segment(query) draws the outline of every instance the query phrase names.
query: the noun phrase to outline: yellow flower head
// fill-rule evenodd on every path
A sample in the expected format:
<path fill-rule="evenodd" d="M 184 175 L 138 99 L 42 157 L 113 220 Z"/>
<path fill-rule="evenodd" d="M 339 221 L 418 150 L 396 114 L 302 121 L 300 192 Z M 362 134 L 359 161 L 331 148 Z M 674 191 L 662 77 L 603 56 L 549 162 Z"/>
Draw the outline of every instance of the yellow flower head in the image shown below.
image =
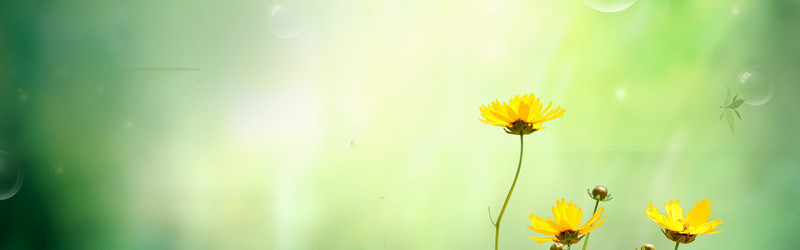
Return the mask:
<path fill-rule="evenodd" d="M 528 237 L 540 243 L 552 241 L 568 245 L 576 243 L 581 240 L 584 234 L 588 233 L 602 224 L 605 219 L 600 220 L 604 209 L 600 206 L 594 214 L 584 225 L 579 227 L 583 211 L 571 202 L 567 203 L 563 197 L 561 201 L 557 201 L 557 205 L 552 207 L 554 219 L 547 218 L 546 220 L 532 214 L 528 217 L 531 221 L 532 225 L 528 225 L 529 229 L 544 235 L 552 235 L 552 237 L 541 238 L 533 236 Z"/>
<path fill-rule="evenodd" d="M 666 215 L 659 213 L 657 209 L 653 206 L 651 202 L 648 202 L 649 208 L 645 210 L 647 216 L 652 220 L 665 229 L 661 231 L 671 240 L 682 243 L 689 243 L 693 241 L 696 235 L 709 234 L 715 234 L 720 231 L 714 231 L 717 226 L 723 223 L 718 219 L 713 221 L 709 221 L 712 211 L 710 209 L 711 203 L 706 199 L 702 199 L 683 217 L 683 210 L 677 201 L 665 203 Z"/>
<path fill-rule="evenodd" d="M 550 110 L 552 103 L 551 101 L 545 108 L 538 97 L 537 99 L 534 94 L 522 95 L 522 97 L 516 96 L 507 103 L 496 100 L 488 106 L 482 105 L 480 109 L 482 118 L 482 122 L 492 125 L 505 127 L 507 133 L 512 134 L 529 134 L 545 128 L 542 123 L 562 116 L 565 110 L 560 107 Z"/>

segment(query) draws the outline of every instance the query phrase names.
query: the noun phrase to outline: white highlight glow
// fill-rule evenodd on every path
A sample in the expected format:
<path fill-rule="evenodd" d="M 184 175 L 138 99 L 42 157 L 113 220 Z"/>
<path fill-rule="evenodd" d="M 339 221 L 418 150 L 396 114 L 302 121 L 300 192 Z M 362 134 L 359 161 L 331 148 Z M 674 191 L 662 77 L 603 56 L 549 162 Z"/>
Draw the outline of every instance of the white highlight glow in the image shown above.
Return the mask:
<path fill-rule="evenodd" d="M 743 83 L 752 76 L 752 74 L 748 72 L 744 72 L 741 77 L 740 79 L 740 83 Z"/>
<path fill-rule="evenodd" d="M 230 125 L 234 140 L 243 146 L 258 148 L 271 145 L 282 147 L 302 145 L 311 141 L 319 134 L 320 125 L 323 121 L 320 111 L 322 107 L 320 103 L 321 97 L 319 93 L 311 88 L 298 86 L 294 84 L 278 84 L 286 87 L 272 91 L 268 90 L 246 91 L 237 94 L 228 102 L 231 103 L 229 113 Z"/>
<path fill-rule="evenodd" d="M 276 4 L 271 8 L 270 13 L 271 16 L 275 16 L 283 7 L 280 4 Z"/>

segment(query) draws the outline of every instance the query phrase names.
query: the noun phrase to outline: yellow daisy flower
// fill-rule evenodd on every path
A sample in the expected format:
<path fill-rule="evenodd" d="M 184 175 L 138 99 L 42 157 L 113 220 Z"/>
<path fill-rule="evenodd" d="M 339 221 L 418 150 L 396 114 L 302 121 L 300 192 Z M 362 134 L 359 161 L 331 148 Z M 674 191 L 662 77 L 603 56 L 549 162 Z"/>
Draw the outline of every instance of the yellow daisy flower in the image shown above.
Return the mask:
<path fill-rule="evenodd" d="M 562 116 L 565 110 L 560 107 L 550 110 L 552 103 L 551 101 L 545 109 L 539 98 L 537 98 L 532 93 L 528 95 L 524 95 L 520 98 L 518 95 L 510 99 L 508 103 L 504 102 L 500 103 L 497 99 L 488 106 L 482 105 L 480 109 L 482 118 L 481 121 L 487 124 L 505 127 L 506 132 L 510 134 L 529 134 L 545 128 L 542 123 Z"/>
<path fill-rule="evenodd" d="M 657 209 L 653 206 L 651 202 L 648 202 L 649 208 L 645 210 L 647 216 L 659 225 L 663 227 L 662 231 L 669 239 L 678 243 L 689 243 L 693 241 L 697 235 L 708 234 L 716 234 L 720 231 L 714 231 L 717 226 L 723 223 L 718 219 L 713 221 L 709 221 L 712 211 L 710 209 L 711 203 L 707 199 L 703 199 L 696 204 L 686 215 L 686 217 L 683 216 L 683 210 L 677 201 L 665 203 L 666 215 L 659 213 Z"/>
<path fill-rule="evenodd" d="M 533 214 L 529 215 L 532 225 L 527 226 L 529 229 L 544 235 L 552 235 L 552 237 L 547 237 L 543 238 L 531 236 L 529 238 L 537 241 L 537 243 L 542 243 L 552 241 L 566 245 L 570 245 L 579 242 L 585 234 L 600 226 L 606 218 L 600 219 L 604 210 L 601 206 L 588 221 L 584 225 L 579 227 L 583 211 L 571 202 L 567 203 L 563 197 L 561 201 L 557 201 L 557 205 L 552 207 L 552 211 L 555 219 L 543 219 Z"/>

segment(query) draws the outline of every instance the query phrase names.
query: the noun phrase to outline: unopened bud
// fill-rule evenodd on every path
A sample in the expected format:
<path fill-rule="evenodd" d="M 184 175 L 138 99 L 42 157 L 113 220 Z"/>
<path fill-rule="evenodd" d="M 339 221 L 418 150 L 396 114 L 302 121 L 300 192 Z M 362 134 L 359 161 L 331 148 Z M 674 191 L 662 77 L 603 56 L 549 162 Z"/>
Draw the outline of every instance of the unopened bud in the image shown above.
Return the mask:
<path fill-rule="evenodd" d="M 612 199 L 613 198 L 609 195 L 608 190 L 605 186 L 599 185 L 592 190 L 591 191 L 587 190 L 587 192 L 592 199 L 600 201 L 608 201 Z"/>
<path fill-rule="evenodd" d="M 640 249 L 641 250 L 654 250 L 656 249 L 654 245 L 649 243 L 642 245 Z"/>
<path fill-rule="evenodd" d="M 553 243 L 555 244 L 551 245 L 550 250 L 562 250 L 564 249 L 564 245 L 560 243 Z"/>
<path fill-rule="evenodd" d="M 594 196 L 602 200 L 604 198 L 607 196 L 608 192 L 607 188 L 601 185 L 597 185 L 592 191 L 593 196 Z"/>

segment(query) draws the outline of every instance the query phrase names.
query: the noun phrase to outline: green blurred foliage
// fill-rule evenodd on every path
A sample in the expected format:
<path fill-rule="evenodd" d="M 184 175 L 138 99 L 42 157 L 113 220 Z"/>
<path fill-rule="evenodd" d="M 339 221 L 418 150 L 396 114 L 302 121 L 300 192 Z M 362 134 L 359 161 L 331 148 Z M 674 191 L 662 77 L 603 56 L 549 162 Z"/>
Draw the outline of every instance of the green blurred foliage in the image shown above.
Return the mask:
<path fill-rule="evenodd" d="M 498 211 L 513 175 L 518 150 L 517 139 L 479 121 L 479 105 L 531 92 L 566 109 L 565 116 L 547 123 L 547 129 L 527 136 L 521 177 L 503 220 L 501 248 L 548 248 L 529 239 L 528 214 L 548 215 L 555 200 L 564 197 L 589 210 L 593 204 L 583 191 L 599 184 L 607 186 L 615 200 L 605 203 L 607 222 L 591 234 L 590 249 L 630 249 L 649 241 L 660 248 L 672 245 L 643 213 L 648 200 L 657 205 L 678 198 L 686 210 L 703 197 L 712 200 L 712 218 L 724 219 L 720 234 L 701 236 L 686 248 L 705 249 L 789 248 L 799 243 L 792 235 L 800 193 L 793 183 L 800 172 L 800 119 L 795 114 L 800 102 L 800 32 L 800 1 L 640 1 L 617 13 L 596 12 L 581 1 L 517 1 L 513 22 L 506 30 L 494 29 L 488 1 L 446 2 L 416 1 L 286 1 L 299 10 L 306 23 L 300 36 L 286 39 L 270 34 L 269 1 L 189 1 L 14 0 L 0 2 L 0 149 L 18 157 L 26 177 L 19 194 L 0 203 L 0 249 L 38 248 L 101 249 L 114 248 L 441 249 L 491 248 L 493 229 L 486 216 L 486 205 Z M 740 105 L 735 136 L 719 117 L 719 106 L 741 69 L 758 64 L 769 70 L 775 86 L 775 96 L 762 106 Z"/>

